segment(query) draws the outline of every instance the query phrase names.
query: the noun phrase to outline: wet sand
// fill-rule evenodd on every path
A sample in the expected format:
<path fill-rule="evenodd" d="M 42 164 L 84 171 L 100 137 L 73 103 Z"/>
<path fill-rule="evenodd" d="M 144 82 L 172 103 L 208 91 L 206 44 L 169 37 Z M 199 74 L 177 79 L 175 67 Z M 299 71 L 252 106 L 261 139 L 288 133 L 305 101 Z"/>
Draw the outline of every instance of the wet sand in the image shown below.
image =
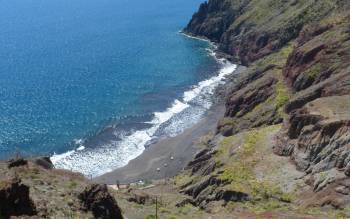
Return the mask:
<path fill-rule="evenodd" d="M 223 103 L 218 103 L 212 107 L 200 121 L 192 127 L 186 130 L 181 134 L 171 138 L 167 138 L 149 146 L 144 151 L 140 156 L 132 160 L 125 166 L 93 179 L 94 181 L 99 183 L 114 184 L 118 181 L 121 183 L 127 183 L 136 182 L 142 180 L 153 180 L 166 178 L 174 176 L 187 165 L 188 162 L 192 159 L 194 155 L 200 148 L 194 142 L 198 141 L 200 137 L 215 131 L 218 120 L 224 115 L 225 108 Z"/>

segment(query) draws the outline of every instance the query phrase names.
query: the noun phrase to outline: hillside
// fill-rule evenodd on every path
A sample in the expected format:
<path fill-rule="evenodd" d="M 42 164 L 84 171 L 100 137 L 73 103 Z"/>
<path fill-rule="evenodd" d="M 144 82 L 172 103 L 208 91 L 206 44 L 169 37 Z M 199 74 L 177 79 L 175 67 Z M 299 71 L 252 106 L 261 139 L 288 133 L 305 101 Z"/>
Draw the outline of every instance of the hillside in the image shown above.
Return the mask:
<path fill-rule="evenodd" d="M 54 169 L 52 164 L 49 158 L 40 158 L 29 160 L 20 158 L 0 163 L 0 218 L 70 218 L 108 218 L 123 219 L 121 211 L 115 199 L 108 190 L 106 185 L 93 184 L 81 174 L 63 170 Z"/>
<path fill-rule="evenodd" d="M 217 134 L 209 141 L 208 148 L 190 165 L 192 170 L 188 175 L 192 177 L 187 184 L 183 185 L 185 193 L 190 194 L 199 206 L 205 206 L 213 201 L 209 198 L 201 199 L 201 197 L 217 197 L 223 194 L 231 194 L 230 203 L 242 206 L 249 211 L 259 208 L 260 212 L 278 211 L 287 206 L 295 212 L 316 210 L 327 217 L 336 217 L 330 213 L 349 216 L 349 204 L 350 132 L 350 67 L 350 1 L 304 1 L 300 0 L 282 1 L 259 1 L 212 0 L 202 4 L 184 31 L 189 34 L 207 38 L 217 43 L 221 52 L 230 59 L 248 67 L 238 78 L 231 78 L 236 82 L 227 96 L 225 117 L 218 123 Z M 198 176 L 208 179 L 204 187 Z"/>
<path fill-rule="evenodd" d="M 218 54 L 247 67 L 243 72 L 228 79 L 230 86 L 226 95 L 226 112 L 218 123 L 216 133 L 209 133 L 196 143 L 201 149 L 183 171 L 174 178 L 154 186 L 153 191 L 141 190 L 148 197 L 172 197 L 162 205 L 161 218 L 346 218 L 350 217 L 350 128 L 350 2 L 344 1 L 262 0 L 210 0 L 201 5 L 183 32 L 187 34 L 208 39 L 218 44 Z M 152 214 L 153 204 L 135 204 L 134 218 L 141 218 L 144 213 Z M 129 197 L 130 193 L 120 193 Z"/>

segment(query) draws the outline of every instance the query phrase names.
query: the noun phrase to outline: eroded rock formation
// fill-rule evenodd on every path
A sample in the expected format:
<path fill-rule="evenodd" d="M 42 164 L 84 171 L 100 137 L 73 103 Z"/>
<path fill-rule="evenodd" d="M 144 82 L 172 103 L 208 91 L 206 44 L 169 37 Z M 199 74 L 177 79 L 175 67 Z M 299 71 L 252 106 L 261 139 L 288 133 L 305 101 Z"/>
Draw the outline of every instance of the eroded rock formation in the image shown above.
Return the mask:
<path fill-rule="evenodd" d="M 350 77 L 350 2 L 340 0 L 334 1 L 259 1 L 247 0 L 243 1 L 227 0 L 218 1 L 210 0 L 203 4 L 185 29 L 187 33 L 208 38 L 216 42 L 220 51 L 230 55 L 229 59 L 249 67 L 234 79 L 234 84 L 227 96 L 225 117 L 218 124 L 217 136 L 213 138 L 232 136 L 245 130 L 276 124 L 283 122 L 283 126 L 275 138 L 275 142 L 271 146 L 276 154 L 289 157 L 299 171 L 304 172 L 303 180 L 310 185 L 306 206 L 321 205 L 329 205 L 340 208 L 349 201 L 345 196 L 349 190 L 347 180 L 350 175 Z M 213 151 L 208 150 L 189 164 L 193 175 L 206 175 L 218 168 L 218 163 L 212 163 Z M 186 185 L 184 192 L 194 197 L 197 205 L 201 192 L 210 198 L 212 193 L 209 189 L 202 189 L 203 185 L 211 185 L 217 183 L 214 179 L 221 178 L 219 173 L 194 184 Z M 220 181 L 220 186 L 224 185 L 226 181 Z M 321 195 L 326 196 L 320 201 Z M 230 195 L 238 191 L 231 191 Z"/>

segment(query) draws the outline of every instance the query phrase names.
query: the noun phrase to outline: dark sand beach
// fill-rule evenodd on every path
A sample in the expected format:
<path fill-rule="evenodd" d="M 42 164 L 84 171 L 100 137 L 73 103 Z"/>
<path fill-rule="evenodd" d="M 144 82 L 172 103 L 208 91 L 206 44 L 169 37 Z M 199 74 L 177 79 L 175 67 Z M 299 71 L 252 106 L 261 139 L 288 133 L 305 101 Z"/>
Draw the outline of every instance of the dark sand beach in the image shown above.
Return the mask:
<path fill-rule="evenodd" d="M 118 181 L 121 183 L 128 183 L 140 181 L 162 179 L 174 176 L 186 166 L 187 164 L 201 148 L 196 144 L 202 136 L 215 132 L 218 120 L 223 117 L 225 109 L 224 100 L 229 89 L 228 88 L 232 86 L 232 80 L 228 80 L 225 84 L 217 88 L 215 96 L 217 97 L 216 103 L 207 111 L 205 116 L 196 124 L 175 137 L 163 139 L 147 147 L 141 155 L 131 161 L 125 166 L 93 179 L 94 181 L 99 183 L 114 184 Z M 238 66 L 234 72 L 230 77 L 235 77 L 246 68 L 242 66 Z"/>
<path fill-rule="evenodd" d="M 222 103 L 215 105 L 207 112 L 205 117 L 192 127 L 186 130 L 181 134 L 175 137 L 163 139 L 158 142 L 147 147 L 140 156 L 132 160 L 125 166 L 103 175 L 94 179 L 94 181 L 99 183 L 114 184 L 118 181 L 121 183 L 129 183 L 144 180 L 151 180 L 167 178 L 175 175 L 186 166 L 186 165 L 200 148 L 200 147 L 193 143 L 198 141 L 201 136 L 214 132 L 219 118 L 223 116 L 225 108 Z M 160 171 L 156 171 L 158 167 Z"/>

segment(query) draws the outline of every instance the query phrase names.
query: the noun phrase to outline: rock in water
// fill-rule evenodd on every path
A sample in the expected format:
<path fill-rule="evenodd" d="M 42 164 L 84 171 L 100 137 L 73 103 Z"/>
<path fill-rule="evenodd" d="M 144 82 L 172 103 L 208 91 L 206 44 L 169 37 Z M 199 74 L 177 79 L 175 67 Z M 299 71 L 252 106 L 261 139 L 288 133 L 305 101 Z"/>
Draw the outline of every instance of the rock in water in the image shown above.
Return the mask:
<path fill-rule="evenodd" d="M 123 219 L 123 215 L 122 217 L 121 211 L 116 201 L 109 193 L 106 185 L 92 184 L 85 188 L 85 190 L 79 195 L 79 199 L 81 200 L 83 207 L 84 210 L 88 211 L 92 211 L 93 214 L 95 218 L 112 219 Z"/>

